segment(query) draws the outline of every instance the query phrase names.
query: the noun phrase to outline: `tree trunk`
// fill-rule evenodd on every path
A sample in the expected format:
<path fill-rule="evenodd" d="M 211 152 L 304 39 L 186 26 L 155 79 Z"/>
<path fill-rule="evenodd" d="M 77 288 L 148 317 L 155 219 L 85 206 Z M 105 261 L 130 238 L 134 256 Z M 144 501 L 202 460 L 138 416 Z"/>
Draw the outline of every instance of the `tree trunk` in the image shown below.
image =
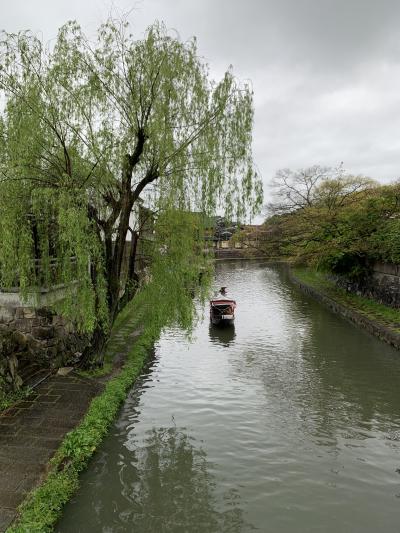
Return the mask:
<path fill-rule="evenodd" d="M 81 359 L 79 365 L 84 368 L 89 368 L 102 367 L 104 360 L 104 347 L 107 340 L 108 336 L 103 327 L 97 325 L 91 337 L 89 344 L 84 351 Z M 96 287 L 98 274 L 96 265 L 92 264 L 90 269 L 92 282 Z M 99 305 L 98 297 L 96 294 L 95 309 L 98 309 Z"/>
<path fill-rule="evenodd" d="M 102 367 L 104 362 L 104 348 L 106 343 L 108 339 L 108 334 L 106 334 L 103 328 L 97 326 L 92 334 L 91 338 L 90 343 L 85 349 L 79 362 L 79 366 L 85 369 L 92 369 L 98 367 Z"/>
<path fill-rule="evenodd" d="M 137 285 L 137 277 L 134 270 L 138 235 L 134 236 L 131 245 L 127 281 L 124 293 L 124 297 L 120 299 L 121 283 L 121 271 L 127 234 L 129 229 L 130 216 L 135 202 L 146 185 L 158 178 L 158 172 L 151 167 L 146 175 L 136 187 L 134 191 L 131 191 L 132 173 L 141 156 L 146 138 L 144 131 L 140 129 L 137 135 L 137 144 L 132 155 L 127 154 L 124 159 L 120 195 L 119 199 L 112 202 L 112 212 L 107 221 L 101 221 L 95 208 L 89 208 L 89 215 L 104 232 L 105 245 L 105 275 L 108 289 L 107 300 L 111 327 L 120 309 L 121 304 L 125 305 L 134 295 Z M 108 337 L 101 328 L 97 327 L 93 334 L 91 345 L 84 356 L 84 365 L 94 366 L 93 361 L 102 365 L 103 358 L 102 351 Z M 112 239 L 117 219 L 118 223 L 115 242 Z"/>
<path fill-rule="evenodd" d="M 138 286 L 139 281 L 139 277 L 135 271 L 135 264 L 139 235 L 137 231 L 132 231 L 132 238 L 130 248 L 128 270 L 127 275 L 127 279 L 125 285 L 125 289 L 124 293 L 122 297 L 119 301 L 118 308 L 119 311 L 122 310 L 125 305 L 131 301 L 135 294 Z"/>

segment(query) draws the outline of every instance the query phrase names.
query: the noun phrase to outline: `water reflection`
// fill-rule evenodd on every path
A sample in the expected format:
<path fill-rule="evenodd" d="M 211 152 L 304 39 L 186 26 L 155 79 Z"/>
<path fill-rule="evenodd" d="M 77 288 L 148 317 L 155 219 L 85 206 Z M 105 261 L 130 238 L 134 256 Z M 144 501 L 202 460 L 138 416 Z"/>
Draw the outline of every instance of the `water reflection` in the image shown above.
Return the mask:
<path fill-rule="evenodd" d="M 313 377 L 308 386 L 308 412 L 312 406 L 315 413 L 319 414 L 325 430 L 332 434 L 342 433 L 345 428 L 347 436 L 357 436 L 362 439 L 369 434 L 364 430 L 377 429 L 384 431 L 390 431 L 400 424 L 400 390 L 398 386 L 399 375 L 398 370 L 398 362 L 391 357 L 390 350 L 378 340 L 361 332 L 357 336 L 340 318 L 331 315 L 328 320 L 315 318 L 312 326 L 309 348 L 303 352 L 303 358 L 308 369 L 308 375 Z"/>
<path fill-rule="evenodd" d="M 234 324 L 218 325 L 214 325 L 210 322 L 209 329 L 209 336 L 211 343 L 222 346 L 223 347 L 227 347 L 231 345 L 234 341 L 236 335 L 235 332 L 235 328 Z"/>
<path fill-rule="evenodd" d="M 316 427 L 316 434 L 328 434 L 333 437 L 346 428 L 346 436 L 357 436 L 362 439 L 368 434 L 363 431 L 372 427 L 391 432 L 395 429 L 399 434 L 400 414 L 399 361 L 398 353 L 381 341 L 359 328 L 351 326 L 348 322 L 323 307 L 313 299 L 307 297 L 292 285 L 290 289 L 290 300 L 297 311 L 308 322 L 307 335 L 299 351 L 303 367 L 297 377 L 295 389 L 292 393 L 292 397 L 303 412 L 302 418 L 311 426 L 315 423 L 320 423 L 320 430 Z M 279 271 L 282 285 L 290 286 L 284 271 Z M 358 428 L 357 432 L 351 428 Z"/>
<path fill-rule="evenodd" d="M 186 433 L 184 429 L 180 430 L 175 427 L 155 429 L 149 431 L 143 444 L 137 450 L 131 463 L 132 468 L 127 469 L 122 481 L 125 490 L 129 491 L 132 504 L 129 514 L 136 531 L 145 533 L 162 532 L 184 532 L 188 531 L 199 532 L 242 532 L 246 526 L 240 506 L 240 498 L 237 491 L 231 490 L 224 495 L 226 510 L 222 512 L 217 511 L 217 500 L 214 492 L 215 480 L 210 471 L 214 466 L 207 461 L 205 450 L 196 447 L 193 441 Z"/>
<path fill-rule="evenodd" d="M 195 444 L 195 440 L 188 435 L 185 428 L 179 429 L 173 426 L 168 428 L 154 428 L 146 432 L 141 440 L 137 441 L 134 433 L 125 444 L 126 454 L 119 454 L 112 470 L 102 470 L 107 483 L 102 483 L 101 467 L 93 493 L 94 498 L 91 503 L 94 513 L 88 513 L 88 509 L 84 508 L 84 515 L 74 514 L 61 521 L 57 529 L 58 532 L 71 531 L 73 522 L 75 532 L 127 532 L 133 530 L 137 533 L 185 533 L 189 531 L 193 533 L 242 533 L 256 530 L 245 521 L 238 491 L 234 489 L 226 490 L 222 498 L 217 498 L 215 490 L 216 482 L 211 471 L 215 466 L 207 460 L 206 452 Z M 113 457 L 100 457 L 96 459 L 97 465 L 105 466 L 104 459 L 109 465 Z"/>

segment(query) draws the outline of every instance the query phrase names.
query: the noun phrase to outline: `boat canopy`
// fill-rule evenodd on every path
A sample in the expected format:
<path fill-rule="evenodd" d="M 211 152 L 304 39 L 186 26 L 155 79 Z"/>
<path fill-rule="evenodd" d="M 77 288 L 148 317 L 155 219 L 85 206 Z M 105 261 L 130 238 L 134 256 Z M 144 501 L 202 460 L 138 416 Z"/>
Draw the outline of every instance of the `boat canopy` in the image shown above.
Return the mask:
<path fill-rule="evenodd" d="M 216 297 L 212 299 L 211 298 L 210 302 L 212 305 L 223 304 L 232 304 L 236 305 L 236 301 L 234 299 L 225 297 Z"/>

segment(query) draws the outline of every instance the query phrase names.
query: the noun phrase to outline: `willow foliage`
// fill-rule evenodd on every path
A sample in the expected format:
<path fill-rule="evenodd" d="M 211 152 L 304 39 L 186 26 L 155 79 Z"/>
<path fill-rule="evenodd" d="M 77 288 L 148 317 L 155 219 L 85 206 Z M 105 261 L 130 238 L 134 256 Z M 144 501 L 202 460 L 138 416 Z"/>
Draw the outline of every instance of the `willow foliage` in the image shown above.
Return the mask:
<path fill-rule="evenodd" d="M 0 119 L 0 284 L 5 287 L 18 283 L 24 295 L 42 285 L 63 284 L 67 289 L 61 312 L 75 319 L 82 330 L 91 332 L 98 326 L 104 330 L 118 311 L 121 297 L 130 281 L 122 274 L 127 235 L 141 236 L 134 215 L 140 201 L 156 213 L 155 240 L 152 255 L 152 278 L 161 302 L 168 295 L 171 315 L 184 324 L 191 323 L 189 296 L 204 262 L 201 222 L 222 208 L 229 218 L 241 219 L 247 213 L 254 213 L 259 209 L 262 195 L 261 182 L 253 167 L 251 147 L 253 114 L 251 87 L 239 84 L 230 68 L 218 84 L 210 80 L 207 68 L 197 54 L 195 39 L 185 43 L 169 35 L 162 23 L 152 25 L 141 40 L 134 39 L 126 22 L 110 19 L 98 29 L 96 41 L 89 41 L 76 22 L 69 22 L 60 29 L 55 45 L 48 49 L 30 32 L 2 35 L 0 46 L 0 101 L 5 102 Z"/>

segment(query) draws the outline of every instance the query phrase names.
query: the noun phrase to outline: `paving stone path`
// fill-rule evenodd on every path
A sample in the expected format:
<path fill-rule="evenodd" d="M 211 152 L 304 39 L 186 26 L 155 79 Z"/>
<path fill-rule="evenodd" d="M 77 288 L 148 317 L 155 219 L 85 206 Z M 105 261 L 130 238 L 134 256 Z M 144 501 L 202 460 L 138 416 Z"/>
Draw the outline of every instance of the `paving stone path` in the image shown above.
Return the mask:
<path fill-rule="evenodd" d="M 90 401 L 104 388 L 106 379 L 96 380 L 82 378 L 73 372 L 66 376 L 53 375 L 37 387 L 30 397 L 0 414 L 0 532 L 4 532 L 17 515 L 17 508 L 27 495 L 45 476 L 48 462 L 62 441 L 67 432 L 77 426 L 86 412 Z M 121 366 L 124 359 L 138 333 L 128 321 L 118 331 L 111 339 L 108 345 L 108 350 L 116 359 L 117 367 Z"/>

